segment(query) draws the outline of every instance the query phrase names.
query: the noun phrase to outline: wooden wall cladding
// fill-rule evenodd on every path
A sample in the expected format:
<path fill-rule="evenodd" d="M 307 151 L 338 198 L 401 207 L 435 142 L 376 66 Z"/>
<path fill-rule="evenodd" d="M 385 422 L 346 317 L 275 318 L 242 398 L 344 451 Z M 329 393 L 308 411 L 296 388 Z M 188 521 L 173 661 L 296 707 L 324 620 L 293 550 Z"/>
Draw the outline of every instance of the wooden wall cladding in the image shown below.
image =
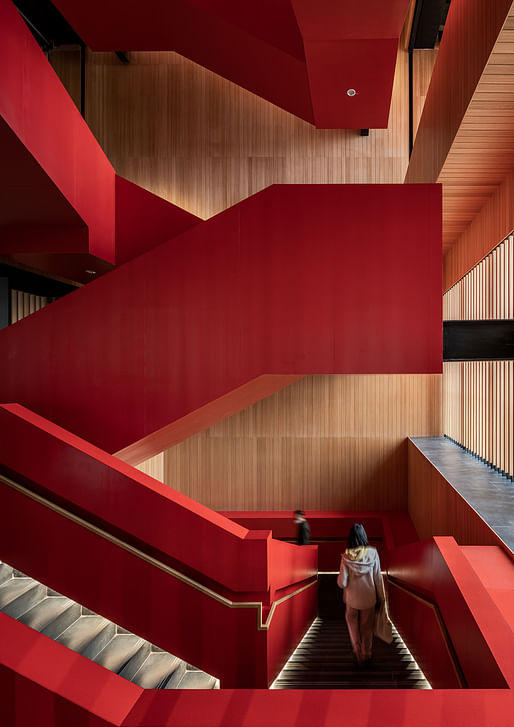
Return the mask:
<path fill-rule="evenodd" d="M 11 324 L 15 323 L 18 321 L 44 307 L 56 299 L 52 297 L 40 296 L 16 290 L 11 290 Z"/>
<path fill-rule="evenodd" d="M 443 320 L 475 320 L 508 319 L 514 318 L 514 235 L 510 235 L 495 248 L 444 294 L 443 299 Z"/>
<path fill-rule="evenodd" d="M 447 252 L 444 257 L 443 274 L 443 286 L 446 291 L 470 270 L 501 241 L 509 235 L 514 229 L 514 168 L 496 189 L 493 195 L 486 200 L 479 212 L 457 241 Z M 443 187 L 443 211 L 446 193 Z"/>
<path fill-rule="evenodd" d="M 438 48 L 433 49 L 417 49 L 413 50 L 413 71 L 412 75 L 413 81 L 413 138 L 415 139 L 422 113 L 429 87 L 438 52 Z"/>
<path fill-rule="evenodd" d="M 501 470 L 514 476 L 514 361 L 473 361 L 469 362 L 449 362 L 444 364 L 443 389 L 444 433 Z"/>
<path fill-rule="evenodd" d="M 388 129 L 371 131 L 369 137 L 361 137 L 358 130 L 316 130 L 313 126 L 213 73 L 174 53 L 129 53 L 130 64 L 122 64 L 113 53 L 88 53 L 86 68 L 86 120 L 118 174 L 173 203 L 205 219 L 274 183 L 402 183 L 408 165 L 408 55 L 403 42 L 398 57 Z M 76 74 L 66 66 L 76 62 L 71 53 L 58 60 L 56 51 L 50 60 L 65 84 L 76 95 Z"/>
<path fill-rule="evenodd" d="M 501 541 L 486 523 L 419 450 L 412 441 L 408 441 L 408 511 L 420 539 L 436 536 L 453 536 L 459 545 L 502 545 Z"/>
<path fill-rule="evenodd" d="M 407 502 L 407 458 L 406 437 L 410 435 L 438 435 L 441 430 L 441 375 L 327 375 L 309 376 L 164 452 L 164 482 L 204 504 L 218 510 L 349 509 L 405 510 Z"/>

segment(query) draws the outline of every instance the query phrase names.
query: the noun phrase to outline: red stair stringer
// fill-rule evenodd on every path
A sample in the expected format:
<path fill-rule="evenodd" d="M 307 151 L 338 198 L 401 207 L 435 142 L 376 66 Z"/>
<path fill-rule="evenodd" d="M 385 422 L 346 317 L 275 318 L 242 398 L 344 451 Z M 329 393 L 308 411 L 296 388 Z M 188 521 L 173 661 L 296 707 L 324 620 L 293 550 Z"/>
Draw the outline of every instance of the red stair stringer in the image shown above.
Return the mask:
<path fill-rule="evenodd" d="M 437 185 L 287 185 L 270 187 L 215 217 L 191 228 L 7 329 L 0 331 L 0 402 L 15 401 L 107 451 L 124 453 L 131 462 L 141 460 L 288 383 L 305 374 L 371 373 L 375 374 L 440 373 L 442 368 L 441 291 L 441 191 Z"/>

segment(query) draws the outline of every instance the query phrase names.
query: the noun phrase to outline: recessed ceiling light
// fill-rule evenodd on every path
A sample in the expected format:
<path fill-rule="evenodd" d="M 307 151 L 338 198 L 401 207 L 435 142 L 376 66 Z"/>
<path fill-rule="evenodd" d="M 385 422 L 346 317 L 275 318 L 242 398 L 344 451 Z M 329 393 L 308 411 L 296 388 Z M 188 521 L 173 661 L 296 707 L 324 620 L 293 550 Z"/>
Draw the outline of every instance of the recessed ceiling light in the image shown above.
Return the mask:
<path fill-rule="evenodd" d="M 351 97 L 355 96 L 357 93 L 355 89 L 351 88 L 346 91 L 347 95 Z"/>

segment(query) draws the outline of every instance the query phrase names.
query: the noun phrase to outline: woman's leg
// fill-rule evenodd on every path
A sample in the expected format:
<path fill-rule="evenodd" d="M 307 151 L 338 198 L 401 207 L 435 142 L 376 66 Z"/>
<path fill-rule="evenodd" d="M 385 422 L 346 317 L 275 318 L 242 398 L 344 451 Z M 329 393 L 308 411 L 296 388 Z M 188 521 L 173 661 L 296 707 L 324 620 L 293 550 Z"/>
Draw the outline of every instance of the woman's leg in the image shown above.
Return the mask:
<path fill-rule="evenodd" d="M 360 611 L 360 636 L 362 656 L 363 660 L 367 660 L 371 658 L 372 652 L 372 647 L 373 633 L 375 614 L 375 608 L 373 608 Z"/>
<path fill-rule="evenodd" d="M 362 661 L 361 648 L 361 638 L 359 626 L 359 610 L 358 610 L 346 605 L 346 612 L 345 616 L 353 651 L 359 663 Z"/>

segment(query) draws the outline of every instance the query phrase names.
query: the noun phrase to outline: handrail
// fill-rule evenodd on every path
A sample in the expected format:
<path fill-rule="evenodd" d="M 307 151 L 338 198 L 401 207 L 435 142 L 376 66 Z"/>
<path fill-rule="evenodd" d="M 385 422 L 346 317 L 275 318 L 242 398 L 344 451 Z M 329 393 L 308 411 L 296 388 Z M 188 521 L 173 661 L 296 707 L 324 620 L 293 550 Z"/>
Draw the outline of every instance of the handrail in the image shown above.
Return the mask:
<path fill-rule="evenodd" d="M 452 644 L 451 639 L 437 604 L 422 596 L 409 587 L 399 583 L 392 577 L 388 575 L 387 580 L 388 585 L 392 585 L 406 593 L 410 596 L 423 603 L 432 609 L 435 615 L 437 624 L 439 628 L 460 688 L 467 688 L 467 682 L 463 671 L 461 667 Z"/>
<path fill-rule="evenodd" d="M 264 607 L 262 601 L 232 601 L 167 565 L 95 525 L 72 513 L 0 473 L 0 481 L 12 489 L 69 520 L 140 559 L 157 568 L 169 575 L 221 604 L 230 608 L 255 608 L 257 612 L 257 630 L 268 631 L 277 606 L 302 592 L 317 583 L 317 575 L 313 580 L 272 603 L 267 619 L 263 620 L 263 611 Z"/>

